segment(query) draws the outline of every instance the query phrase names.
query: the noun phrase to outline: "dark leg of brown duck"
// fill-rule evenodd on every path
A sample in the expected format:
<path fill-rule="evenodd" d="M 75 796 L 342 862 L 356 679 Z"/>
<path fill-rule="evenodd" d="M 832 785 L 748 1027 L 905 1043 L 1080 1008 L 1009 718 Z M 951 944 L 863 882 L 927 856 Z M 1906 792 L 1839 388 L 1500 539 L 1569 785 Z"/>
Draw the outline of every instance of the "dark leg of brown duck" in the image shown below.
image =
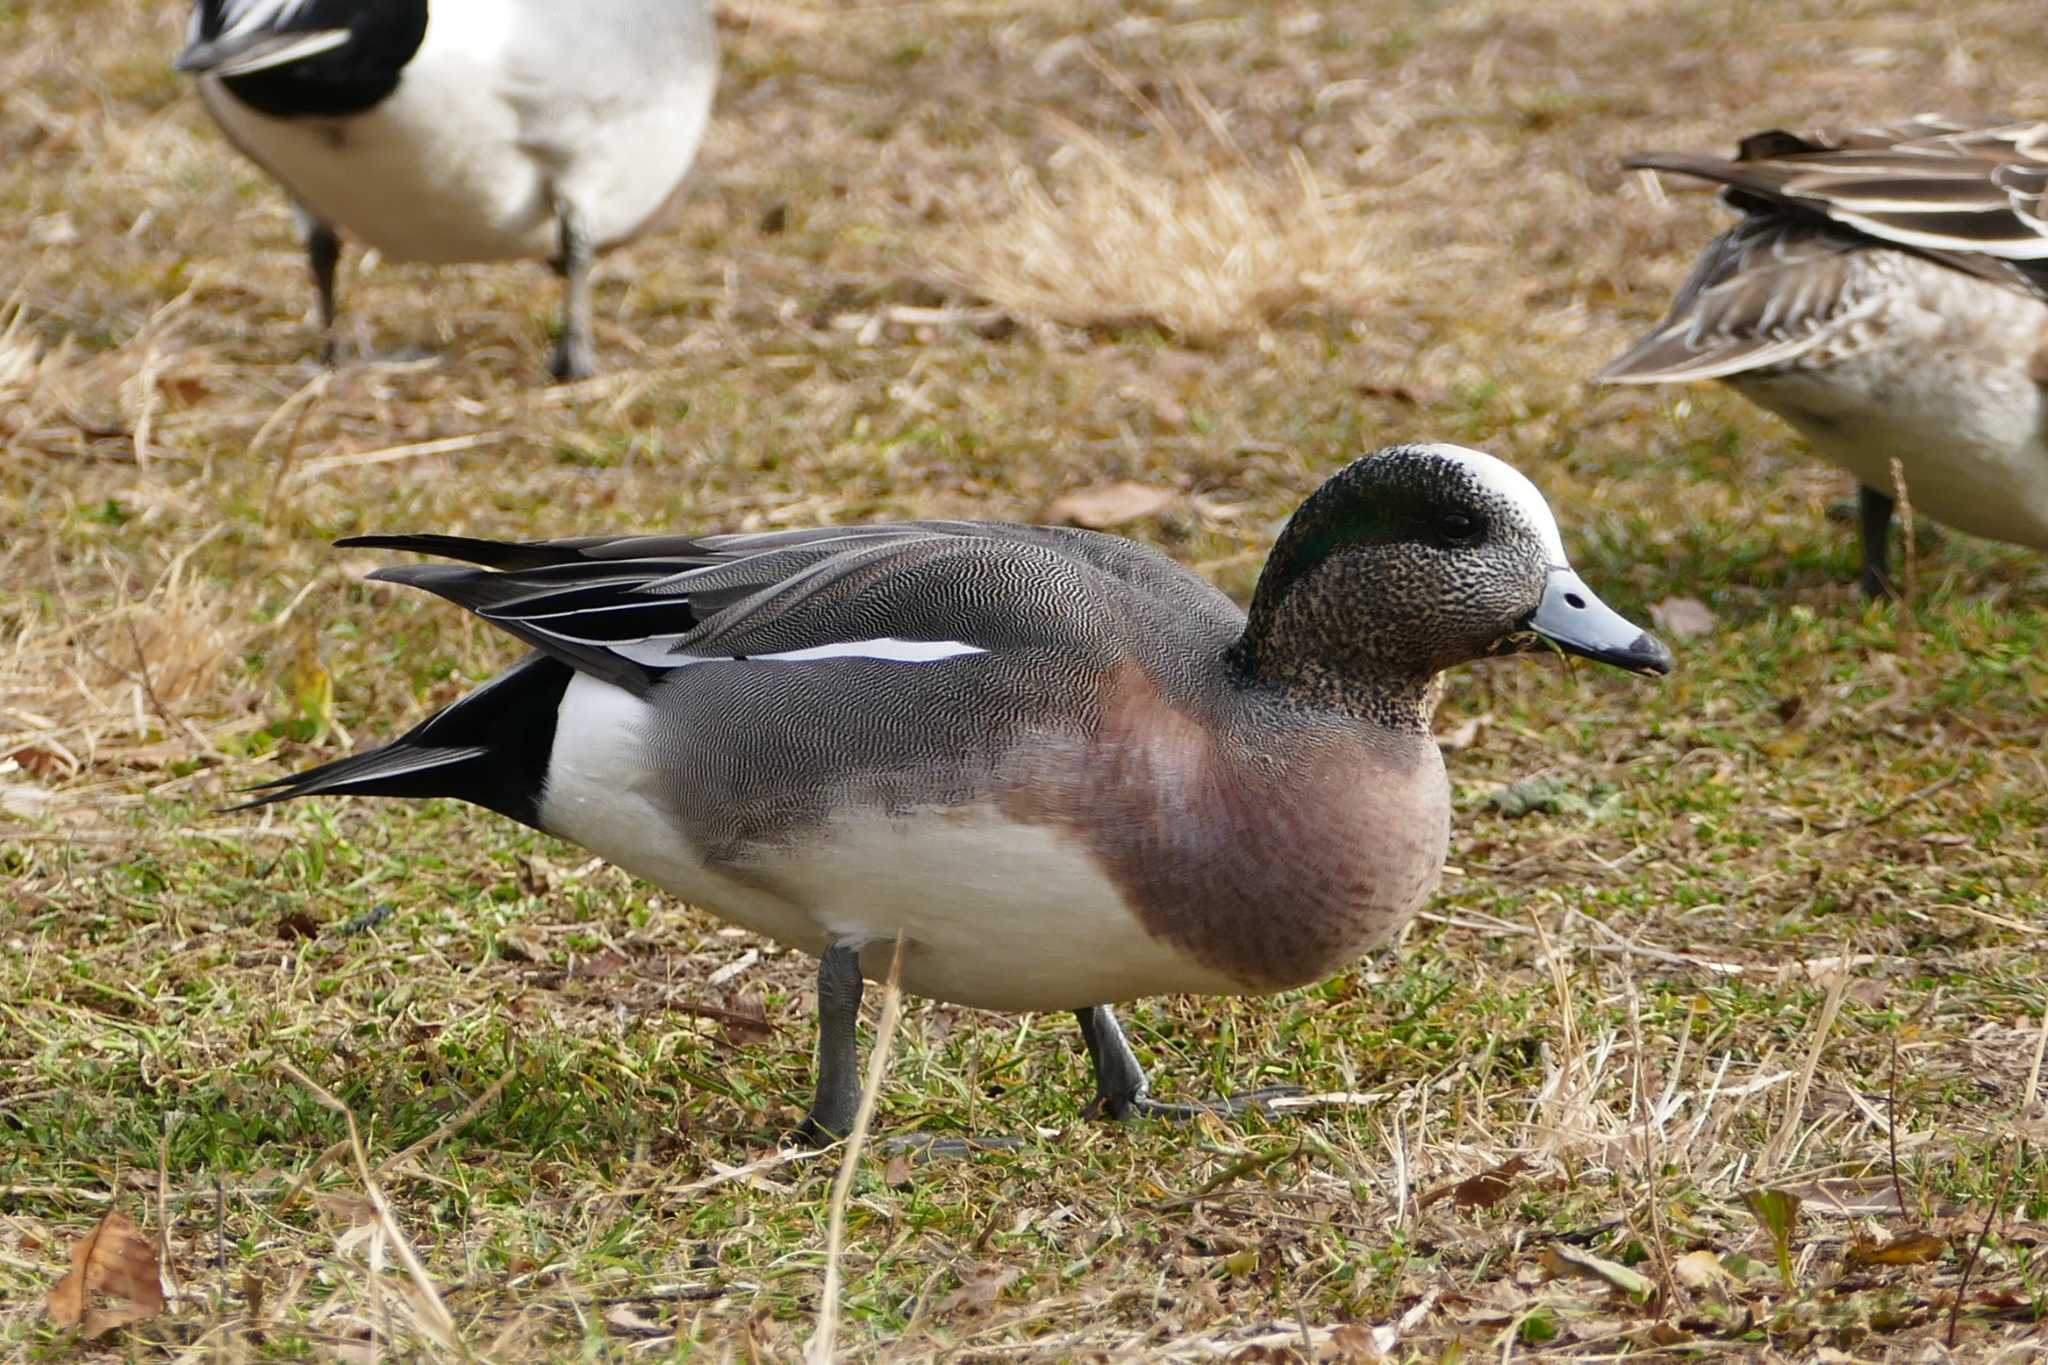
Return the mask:
<path fill-rule="evenodd" d="M 550 363 L 550 372 L 557 380 L 572 381 L 590 377 L 595 371 L 590 278 L 593 252 L 589 230 L 580 211 L 564 199 L 556 207 L 559 230 L 559 253 L 551 264 L 564 281 L 563 307 L 558 342 Z"/>
<path fill-rule="evenodd" d="M 801 1140 L 822 1146 L 845 1136 L 852 1128 L 861 1098 L 857 1030 L 864 985 L 857 948 L 834 944 L 820 959 L 818 978 L 818 1031 L 815 1098 L 797 1134 Z"/>
<path fill-rule="evenodd" d="M 1889 530 L 1896 500 L 1891 495 L 1867 485 L 1859 487 L 1859 518 L 1863 558 L 1861 585 L 1864 595 L 1871 599 L 1896 596 L 1889 572 Z"/>
<path fill-rule="evenodd" d="M 1259 1089 L 1213 1103 L 1188 1103 L 1157 1101 L 1149 1097 L 1147 1078 L 1111 1007 L 1103 1005 L 1075 1011 L 1096 1077 L 1096 1096 L 1084 1110 L 1084 1116 L 1122 1120 L 1137 1117 L 1186 1119 L 1205 1114 L 1240 1114 L 1251 1108 L 1263 1108 L 1268 1101 L 1302 1093 L 1299 1087 L 1284 1085 Z"/>
<path fill-rule="evenodd" d="M 307 229 L 306 240 L 309 264 L 317 292 L 321 338 L 319 355 L 322 365 L 333 366 L 337 359 L 337 303 L 336 280 L 341 253 L 341 243 L 334 228 L 314 220 Z"/>

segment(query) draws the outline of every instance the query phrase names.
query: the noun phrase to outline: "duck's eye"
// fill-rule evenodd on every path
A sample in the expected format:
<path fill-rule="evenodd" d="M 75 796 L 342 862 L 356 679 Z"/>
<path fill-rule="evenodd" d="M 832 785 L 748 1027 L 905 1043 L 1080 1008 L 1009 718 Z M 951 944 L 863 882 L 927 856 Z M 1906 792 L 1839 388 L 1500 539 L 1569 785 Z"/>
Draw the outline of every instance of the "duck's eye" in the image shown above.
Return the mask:
<path fill-rule="evenodd" d="M 1446 541 L 1456 544 L 1467 544 L 1477 540 L 1482 529 L 1480 520 L 1467 512 L 1453 510 L 1444 512 L 1439 516 L 1439 532 Z"/>

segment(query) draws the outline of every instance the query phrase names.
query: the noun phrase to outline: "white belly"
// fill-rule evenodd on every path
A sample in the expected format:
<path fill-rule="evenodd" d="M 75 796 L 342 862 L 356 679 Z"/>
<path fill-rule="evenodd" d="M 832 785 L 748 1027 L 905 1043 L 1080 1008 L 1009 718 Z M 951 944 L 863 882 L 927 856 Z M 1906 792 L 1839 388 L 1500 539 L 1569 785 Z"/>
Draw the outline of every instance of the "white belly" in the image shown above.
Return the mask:
<path fill-rule="evenodd" d="M 1819 453 L 1874 489 L 1893 490 L 1892 460 L 1899 461 L 1914 511 L 1973 534 L 2048 551 L 2048 405 L 2025 363 L 2026 349 L 2048 324 L 2048 310 L 2033 300 L 1980 289 L 1970 300 L 1992 299 L 2004 308 L 1988 320 L 1933 319 L 1923 326 L 1899 325 L 1893 342 L 1827 366 L 1730 377 L 1729 382 L 1747 397 L 1787 418 Z"/>
<path fill-rule="evenodd" d="M 874 945 L 863 957 L 870 973 L 882 973 L 897 934 L 905 937 L 904 987 L 916 994 L 975 1007 L 1018 1010 L 1074 1008 L 1166 993 L 1237 993 L 1241 988 L 1146 933 L 1089 854 L 1052 829 L 1017 824 L 986 808 L 931 809 L 891 815 L 864 809 L 807 834 L 796 848 L 767 850 L 731 865 L 708 866 L 674 825 L 659 796 L 665 781 L 646 766 L 648 707 L 617 687 L 578 675 L 562 702 L 542 814 L 545 826 L 680 898 L 780 942 L 815 953 L 834 942 Z"/>
<path fill-rule="evenodd" d="M 273 174 L 314 216 L 395 259 L 448 262 L 552 257 L 560 248 L 555 203 L 562 198 L 580 210 L 597 248 L 616 244 L 641 231 L 672 196 L 690 166 L 708 118 L 715 69 L 709 56 L 662 81 L 620 86 L 605 80 L 604 52 L 564 56 L 543 50 L 551 36 L 524 29 L 518 8 L 498 0 L 436 0 L 423 43 L 391 96 L 366 113 L 342 118 L 273 119 L 242 104 L 213 76 L 199 81 L 203 103 L 237 146 Z"/>

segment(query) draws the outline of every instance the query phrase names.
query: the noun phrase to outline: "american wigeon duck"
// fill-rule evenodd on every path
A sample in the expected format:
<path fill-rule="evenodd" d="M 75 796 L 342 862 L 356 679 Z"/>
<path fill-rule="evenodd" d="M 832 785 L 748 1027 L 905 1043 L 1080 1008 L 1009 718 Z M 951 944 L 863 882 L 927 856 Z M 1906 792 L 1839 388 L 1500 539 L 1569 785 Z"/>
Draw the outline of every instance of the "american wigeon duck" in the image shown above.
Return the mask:
<path fill-rule="evenodd" d="M 1553 514 L 1529 480 L 1494 456 L 1449 445 L 1405 445 L 1352 462 L 1295 511 L 1264 568 L 1249 611 L 1155 549 L 1085 530 L 971 522 L 928 522 L 736 535 L 599 537 L 517 544 L 434 535 L 363 536 L 340 544 L 425 552 L 482 566 L 413 565 L 372 574 L 443 596 L 531 645 L 537 652 L 388 745 L 278 781 L 256 804 L 318 794 L 462 798 L 583 846 L 687 902 L 820 958 L 818 1076 L 805 1130 L 814 1138 L 846 1131 L 860 1096 L 854 1027 L 864 978 L 885 974 L 900 934 L 904 988 L 940 1000 L 999 1010 L 1076 1010 L 1095 1071 L 1095 1110 L 1112 1117 L 1159 1111 L 1111 1005 L 1160 993 L 1259 994 L 1316 982 L 1393 939 L 1436 888 L 1447 849 L 1450 793 L 1431 725 L 1438 673 L 1464 661 L 1550 646 L 1647 674 L 1669 670 L 1666 648 L 1604 605 L 1568 565 Z"/>
<path fill-rule="evenodd" d="M 594 254 L 657 227 L 676 198 L 706 128 L 716 74 L 716 40 L 707 0 L 196 0 L 178 68 L 196 75 L 203 104 L 234 145 L 281 183 L 300 206 L 328 355 L 332 358 L 336 274 L 343 231 L 395 259 L 445 263 L 548 259 L 566 281 L 562 328 L 550 367 L 557 378 L 583 378 L 594 369 L 589 274 Z"/>
<path fill-rule="evenodd" d="M 1857 477 L 1860 487 L 1865 592 L 1875 596 L 1890 592 L 1887 535 L 1894 508 L 1893 460 L 1899 461 L 1913 508 L 1962 531 L 2048 551 L 2048 428 L 2042 385 L 2048 378 L 2048 245 L 2042 195 L 2048 184 L 2048 125 L 1921 116 L 1892 126 L 1795 134 L 1774 130 L 1744 138 L 1734 158 L 1658 153 L 1632 157 L 1624 164 L 1715 181 L 1743 219 L 1709 246 L 1662 323 L 1598 376 L 1610 384 L 1719 379 L 1791 423 L 1819 453 Z"/>

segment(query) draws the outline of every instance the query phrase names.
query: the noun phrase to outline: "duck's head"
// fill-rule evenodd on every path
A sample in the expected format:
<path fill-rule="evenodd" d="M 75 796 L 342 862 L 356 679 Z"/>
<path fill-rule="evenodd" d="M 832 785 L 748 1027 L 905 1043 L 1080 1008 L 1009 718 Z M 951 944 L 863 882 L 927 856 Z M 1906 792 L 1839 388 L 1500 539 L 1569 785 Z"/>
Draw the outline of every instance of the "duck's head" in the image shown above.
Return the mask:
<path fill-rule="evenodd" d="M 1553 648 L 1644 674 L 1666 674 L 1673 660 L 1664 644 L 1605 605 L 1570 568 L 1554 516 L 1537 488 L 1511 465 L 1483 452 L 1444 443 L 1393 446 L 1354 461 L 1319 488 L 1288 521 L 1261 576 L 1235 662 L 1253 680 L 1350 704 L 1423 685 L 1447 667 L 1486 656 Z"/>

